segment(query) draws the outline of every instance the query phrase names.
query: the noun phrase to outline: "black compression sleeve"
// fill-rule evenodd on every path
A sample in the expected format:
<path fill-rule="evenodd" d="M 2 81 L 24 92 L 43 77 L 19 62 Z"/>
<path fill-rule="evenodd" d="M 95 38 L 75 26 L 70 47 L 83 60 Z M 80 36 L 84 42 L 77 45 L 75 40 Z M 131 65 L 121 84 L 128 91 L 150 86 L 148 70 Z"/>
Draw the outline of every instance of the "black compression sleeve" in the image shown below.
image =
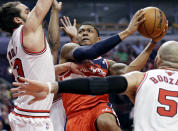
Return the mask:
<path fill-rule="evenodd" d="M 97 58 L 97 57 L 102 55 L 106 53 L 114 47 L 119 43 L 121 42 L 121 40 L 119 36 L 120 35 L 116 35 L 114 36 L 113 36 L 109 38 L 102 41 L 100 41 L 95 44 L 88 46 L 81 46 L 75 49 L 73 53 L 73 55 L 75 59 L 75 60 L 79 62 L 87 59 L 92 59 L 90 60 Z"/>
<path fill-rule="evenodd" d="M 89 91 L 89 82 L 88 78 L 84 79 L 85 78 L 78 78 L 74 79 L 66 80 L 58 82 L 58 84 L 59 88 L 58 93 L 72 93 L 83 94 L 87 94 Z"/>
<path fill-rule="evenodd" d="M 107 81 L 109 85 L 109 93 L 113 93 L 111 92 L 117 93 L 121 93 L 125 91 L 127 89 L 128 83 L 125 77 L 121 76 L 108 76 L 110 77 L 106 77 Z"/>
<path fill-rule="evenodd" d="M 113 92 L 117 93 L 121 93 L 125 91 L 127 88 L 128 83 L 127 82 L 126 78 L 122 76 L 113 76 L 104 78 L 99 77 L 81 78 L 74 79 L 58 82 L 59 88 L 58 93 L 71 93 L 84 94 L 99 95 Z"/>

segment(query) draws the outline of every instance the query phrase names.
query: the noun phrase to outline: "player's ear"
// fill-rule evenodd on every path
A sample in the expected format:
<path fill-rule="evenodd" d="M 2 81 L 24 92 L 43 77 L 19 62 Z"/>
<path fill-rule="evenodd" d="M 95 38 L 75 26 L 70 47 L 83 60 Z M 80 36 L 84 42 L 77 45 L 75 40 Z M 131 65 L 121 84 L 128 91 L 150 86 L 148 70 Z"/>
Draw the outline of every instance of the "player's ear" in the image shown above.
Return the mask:
<path fill-rule="evenodd" d="M 22 19 L 19 17 L 14 17 L 13 21 L 18 24 L 21 24 L 22 23 Z"/>
<path fill-rule="evenodd" d="M 98 41 L 100 41 L 100 37 L 97 37 Z"/>

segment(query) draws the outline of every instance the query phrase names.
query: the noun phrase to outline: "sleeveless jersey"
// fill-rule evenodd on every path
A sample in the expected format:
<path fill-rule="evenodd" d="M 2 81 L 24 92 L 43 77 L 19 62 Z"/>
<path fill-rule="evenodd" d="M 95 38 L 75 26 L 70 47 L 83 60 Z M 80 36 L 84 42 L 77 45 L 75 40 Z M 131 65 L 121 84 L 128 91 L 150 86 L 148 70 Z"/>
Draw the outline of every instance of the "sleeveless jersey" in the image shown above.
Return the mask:
<path fill-rule="evenodd" d="M 44 39 L 45 47 L 42 51 L 38 52 L 28 52 L 23 46 L 23 26 L 21 26 L 14 31 L 11 39 L 8 46 L 8 50 L 7 57 L 10 65 L 13 71 L 13 74 L 16 81 L 18 76 L 22 76 L 29 79 L 42 81 L 43 82 L 54 82 L 55 80 L 55 75 L 54 66 L 50 49 L 44 35 Z M 49 94 L 44 100 L 36 102 L 31 105 L 28 105 L 28 101 L 32 99 L 33 97 L 28 95 L 20 97 L 18 97 L 14 104 L 15 104 L 14 112 L 13 113 L 19 116 L 28 117 L 32 116 L 37 118 L 42 117 L 42 118 L 49 117 L 49 111 L 52 104 L 53 98 L 53 94 Z"/>
<path fill-rule="evenodd" d="M 134 110 L 134 121 L 135 131 L 177 131 L 178 129 L 178 71 L 160 69 L 157 69 L 146 72 L 143 81 L 142 81 L 137 89 L 137 91 Z"/>
<path fill-rule="evenodd" d="M 98 104 L 102 102 L 106 102 L 107 103 L 109 102 L 107 94 L 103 95 L 93 96 L 95 95 L 83 95 L 67 93 L 63 93 L 62 96 L 63 103 L 66 113 L 67 116 L 71 114 L 72 113 L 87 109 L 91 108 Z M 87 78 L 88 77 L 95 76 L 100 77 L 104 77 L 106 76 L 108 72 L 108 68 L 107 61 L 101 57 L 96 58 L 98 59 L 93 60 L 93 62 L 97 67 L 92 66 L 88 67 L 92 72 L 88 72 L 87 70 L 83 69 L 81 69 L 81 70 Z M 81 75 L 72 73 L 73 72 L 68 71 L 58 78 L 61 80 L 63 80 L 75 78 L 82 77 Z"/>

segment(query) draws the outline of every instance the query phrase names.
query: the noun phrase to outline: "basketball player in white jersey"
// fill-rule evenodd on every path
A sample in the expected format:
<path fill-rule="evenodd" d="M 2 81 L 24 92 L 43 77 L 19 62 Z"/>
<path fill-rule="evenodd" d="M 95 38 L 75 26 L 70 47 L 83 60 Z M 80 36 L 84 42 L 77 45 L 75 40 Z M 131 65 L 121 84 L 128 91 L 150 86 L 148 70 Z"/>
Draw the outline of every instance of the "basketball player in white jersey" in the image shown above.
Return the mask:
<path fill-rule="evenodd" d="M 41 98 L 39 92 L 43 91 L 43 95 L 48 94 L 49 88 L 51 92 L 57 92 L 58 88 L 58 93 L 63 92 L 71 92 L 87 94 L 87 93 L 96 94 L 100 94 L 108 92 L 116 92 L 120 93 L 123 92 L 128 95 L 131 100 L 135 103 L 134 110 L 134 130 L 137 131 L 177 131 L 178 111 L 178 56 L 177 58 L 178 52 L 178 42 L 174 41 L 168 41 L 162 45 L 159 49 L 155 60 L 155 64 L 158 69 L 151 70 L 144 73 L 140 72 L 133 72 L 126 74 L 122 76 L 116 76 L 104 78 L 96 79 L 98 80 L 92 79 L 88 82 L 96 83 L 99 88 L 92 87 L 84 82 L 84 80 L 89 80 L 89 78 L 84 79 L 80 78 L 81 79 L 76 79 L 72 81 L 59 82 L 59 88 L 54 84 L 48 87 L 48 84 L 40 83 L 36 81 L 26 80 L 28 79 L 21 79 L 29 83 L 29 85 L 25 85 L 21 83 L 13 83 L 17 86 L 21 86 L 21 88 L 13 89 L 15 92 L 21 91 L 25 91 L 25 94 L 32 94 Z M 75 82 L 80 81 L 81 89 L 79 86 L 75 88 L 76 85 L 71 86 L 70 89 L 67 89 L 67 86 L 64 85 L 69 83 L 72 84 L 77 83 Z M 35 88 L 29 88 L 35 85 L 38 88 L 38 92 Z M 90 90 L 85 90 L 87 85 Z M 18 93 L 17 96 L 23 95 L 22 93 Z M 85 89 L 82 84 L 82 82 L 85 83 Z"/>
<path fill-rule="evenodd" d="M 18 81 L 18 77 L 21 76 L 35 80 L 40 80 L 38 81 L 44 82 L 48 81 L 53 82 L 55 81 L 55 75 L 51 52 L 43 32 L 42 25 L 43 20 L 50 8 L 53 0 L 38 0 L 35 6 L 31 12 L 28 7 L 23 4 L 19 2 L 10 2 L 3 4 L 0 8 L 0 22 L 1 20 L 0 28 L 3 30 L 12 34 L 8 47 L 8 51 L 7 56 L 10 65 L 13 70 L 13 75 L 15 76 L 15 80 Z M 28 106 L 28 100 L 34 99 L 30 96 L 26 96 L 20 97 L 15 100 L 15 107 L 13 112 L 9 116 L 9 120 L 12 131 L 47 131 L 45 130 L 53 131 L 53 126 L 49 118 L 50 108 L 52 104 L 53 94 L 50 94 L 43 100 Z"/>
<path fill-rule="evenodd" d="M 137 131 L 177 131 L 178 127 L 177 125 L 178 119 L 178 63 L 178 42 L 174 41 L 168 41 L 162 45 L 158 51 L 158 53 L 155 60 L 155 64 L 158 69 L 147 71 L 146 73 L 136 72 L 131 73 L 126 75 L 123 75 L 127 78 L 128 84 L 128 88 L 126 92 L 126 93 L 130 98 L 133 102 L 135 100 L 135 104 L 134 109 L 134 130 Z M 134 96 L 136 96 L 136 97 L 134 100 Z"/>

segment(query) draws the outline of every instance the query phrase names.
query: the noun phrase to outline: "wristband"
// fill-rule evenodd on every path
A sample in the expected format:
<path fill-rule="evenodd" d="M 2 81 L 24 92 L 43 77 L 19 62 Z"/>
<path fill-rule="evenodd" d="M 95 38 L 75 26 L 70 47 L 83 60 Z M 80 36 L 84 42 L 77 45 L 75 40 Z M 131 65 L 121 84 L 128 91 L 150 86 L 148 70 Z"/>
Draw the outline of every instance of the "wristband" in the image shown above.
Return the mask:
<path fill-rule="evenodd" d="M 50 82 L 47 82 L 48 86 L 48 92 L 49 90 L 48 94 L 51 94 L 51 89 L 52 87 Z"/>

